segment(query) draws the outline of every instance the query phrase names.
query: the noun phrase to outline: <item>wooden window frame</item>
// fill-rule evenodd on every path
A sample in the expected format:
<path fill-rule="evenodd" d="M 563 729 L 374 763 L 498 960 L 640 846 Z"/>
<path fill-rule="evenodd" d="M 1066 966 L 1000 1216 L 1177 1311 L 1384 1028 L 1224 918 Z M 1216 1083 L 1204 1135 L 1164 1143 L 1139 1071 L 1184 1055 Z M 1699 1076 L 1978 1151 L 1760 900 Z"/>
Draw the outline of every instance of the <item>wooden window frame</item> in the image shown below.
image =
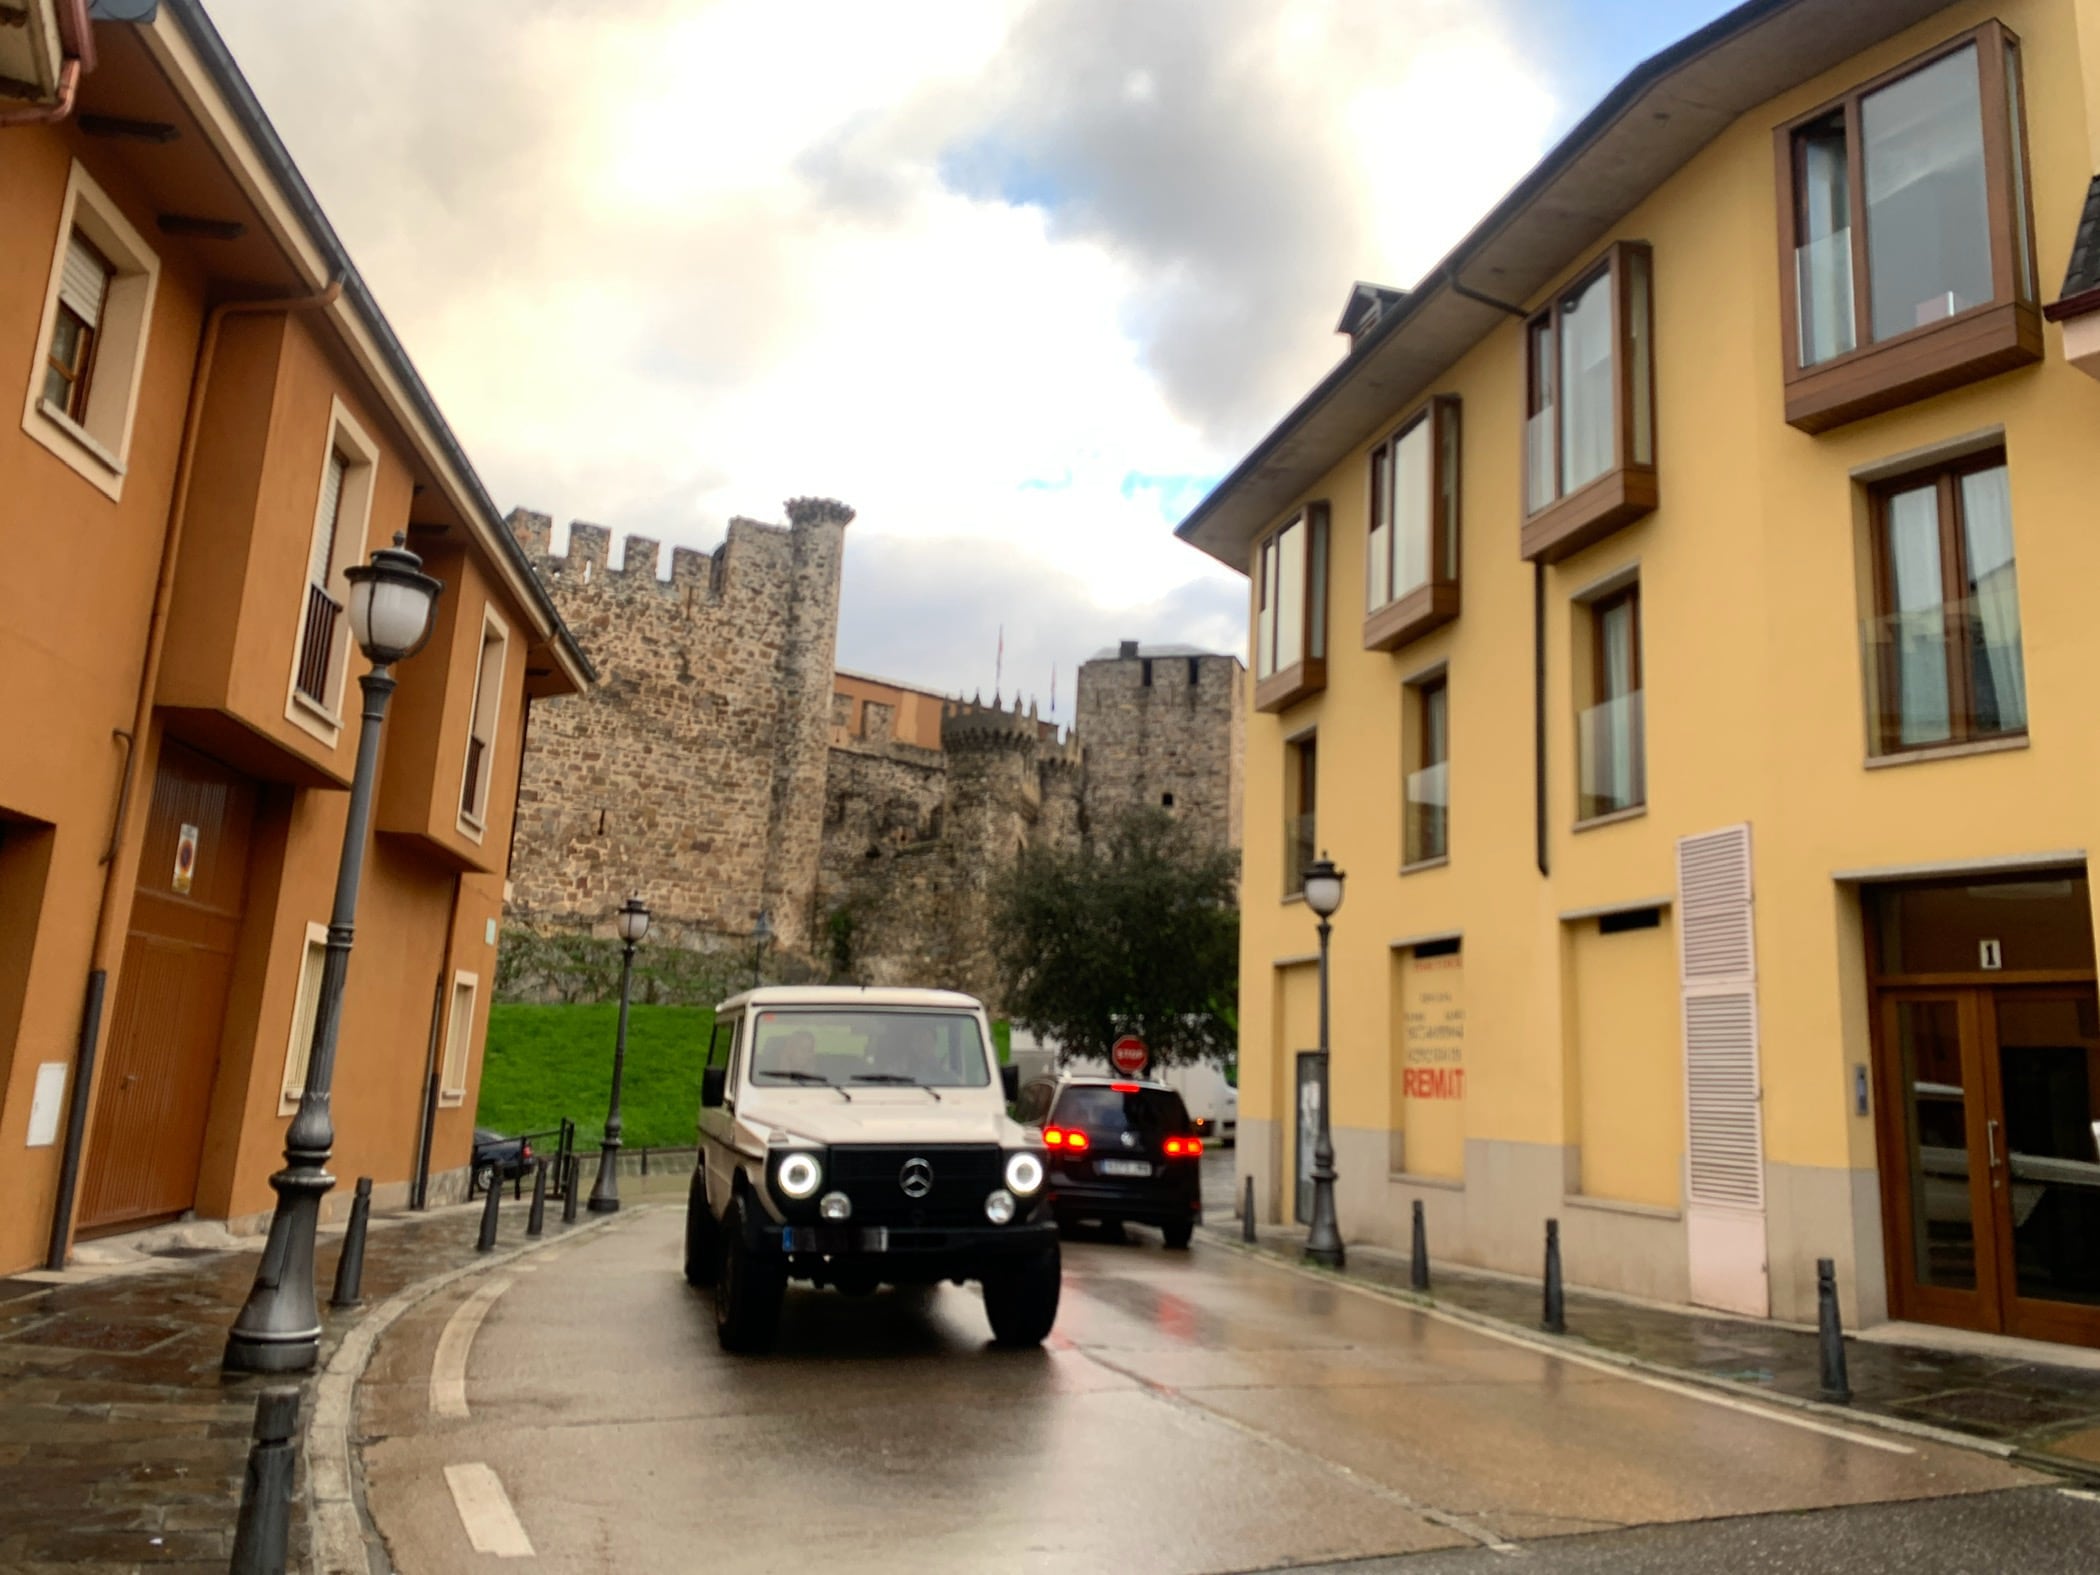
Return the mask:
<path fill-rule="evenodd" d="M 1259 675 L 1261 623 L 1269 615 L 1267 557 L 1270 550 L 1294 524 L 1304 523 L 1307 528 L 1303 620 L 1303 645 L 1295 662 L 1277 665 L 1271 676 L 1256 679 L 1255 710 L 1276 713 L 1326 688 L 1325 621 L 1328 600 L 1325 583 L 1331 563 L 1330 507 L 1324 500 L 1305 504 L 1262 536 L 1254 545 L 1251 561 L 1255 571 L 1255 667 Z"/>
<path fill-rule="evenodd" d="M 1460 611 L 1461 456 L 1462 452 L 1461 402 L 1457 395 L 1434 396 L 1408 413 L 1370 453 L 1369 518 L 1366 533 L 1366 590 L 1371 587 L 1372 544 L 1383 512 L 1391 509 L 1382 481 L 1392 453 L 1418 427 L 1429 422 L 1429 577 L 1423 585 L 1378 606 L 1367 606 L 1362 642 L 1366 650 L 1394 650 L 1456 619 Z M 1396 527 L 1390 519 L 1384 526 L 1389 586 L 1397 547 Z"/>
<path fill-rule="evenodd" d="M 1293 868 L 1297 824 L 1308 812 L 1306 806 L 1309 797 L 1314 821 L 1313 856 L 1317 858 L 1318 834 L 1319 735 L 1317 729 L 1308 729 L 1286 740 L 1286 840 L 1282 897 L 1287 901 L 1301 899 L 1303 892 L 1303 868 Z"/>
<path fill-rule="evenodd" d="M 83 422 L 91 395 L 96 354 L 101 342 L 99 331 L 61 301 L 55 315 L 53 332 L 47 346 L 45 360 L 47 371 L 56 371 L 65 381 L 67 388 L 66 400 L 58 407 L 67 420 L 79 425 Z M 59 359 L 56 348 L 59 328 L 69 320 L 76 325 L 80 337 L 77 364 L 69 365 Z"/>
<path fill-rule="evenodd" d="M 1450 764 L 1450 736 L 1449 669 L 1442 667 L 1408 682 L 1406 689 L 1410 715 L 1407 719 L 1410 770 L 1403 773 L 1402 871 L 1446 863 L 1450 857 L 1449 808 L 1448 795 L 1442 846 L 1432 851 L 1416 846 L 1410 830 L 1413 824 L 1412 805 L 1405 798 L 1405 778 L 1439 764 Z M 1444 709 L 1444 751 L 1439 760 L 1428 760 L 1429 724 L 1429 705 L 1432 696 L 1441 696 Z"/>
<path fill-rule="evenodd" d="M 1868 729 L 1873 758 L 1897 757 L 2028 738 L 2030 727 L 1987 733 L 1974 732 L 1974 675 L 1961 609 L 1965 602 L 1967 548 L 1959 482 L 1968 475 L 2008 467 L 2004 448 L 1994 447 L 1874 482 L 1868 495 L 1874 626 L 1893 616 L 1893 567 L 1889 560 L 1888 506 L 1892 496 L 1933 484 L 1937 490 L 1942 605 L 1945 633 L 1950 730 L 1949 737 L 1906 744 L 1900 741 L 1900 699 L 1895 664 L 1870 640 L 1872 697 L 1876 708 Z"/>
<path fill-rule="evenodd" d="M 1593 709 L 1625 696 L 1604 693 L 1605 675 L 1608 670 L 1605 629 L 1606 615 L 1621 604 L 1629 608 L 1631 613 L 1630 684 L 1625 695 L 1645 694 L 1644 623 L 1640 579 L 1636 577 L 1605 590 L 1586 601 L 1589 670 L 1585 709 Z M 1645 813 L 1649 803 L 1645 755 L 1646 733 L 1644 720 L 1637 742 L 1642 795 L 1634 802 L 1588 815 L 1583 813 L 1581 763 L 1578 758 L 1576 785 L 1578 795 L 1576 828 L 1607 823 Z"/>
<path fill-rule="evenodd" d="M 1785 420 L 1800 431 L 1819 433 L 2041 360 L 2045 349 L 2037 292 L 2025 90 L 2019 38 L 1993 19 L 1954 36 L 1774 129 Z M 1977 55 L 1993 282 L 1993 300 L 1888 339 L 1871 341 L 1871 279 L 1859 105 L 1872 94 L 1972 45 Z M 1800 361 L 1800 309 L 1795 255 L 1799 221 L 1797 133 L 1834 112 L 1843 114 L 1846 140 L 1855 348 L 1806 368 Z M 2007 84 L 2019 77 L 2017 136 Z"/>
<path fill-rule="evenodd" d="M 1554 497 L 1522 521 L 1521 554 L 1525 560 L 1552 563 L 1567 557 L 1652 512 L 1659 504 L 1654 338 L 1656 278 L 1651 247 L 1643 241 L 1619 241 L 1573 275 L 1525 325 L 1525 422 L 1537 411 L 1541 383 L 1551 383 L 1556 413 L 1567 392 L 1559 361 L 1563 305 L 1603 275 L 1611 275 L 1612 339 L 1613 462 L 1603 473 L 1570 492 L 1561 490 L 1561 420 L 1553 420 Z M 1647 356 L 1647 399 L 1648 459 L 1634 457 L 1636 379 L 1630 374 L 1636 353 Z M 1635 344 L 1630 295 L 1635 258 L 1646 273 L 1648 288 L 1646 342 Z M 1544 327 L 1554 364 L 1544 375 L 1535 350 L 1539 328 Z M 1519 441 L 1526 468 L 1523 498 L 1532 496 L 1528 442 Z"/>

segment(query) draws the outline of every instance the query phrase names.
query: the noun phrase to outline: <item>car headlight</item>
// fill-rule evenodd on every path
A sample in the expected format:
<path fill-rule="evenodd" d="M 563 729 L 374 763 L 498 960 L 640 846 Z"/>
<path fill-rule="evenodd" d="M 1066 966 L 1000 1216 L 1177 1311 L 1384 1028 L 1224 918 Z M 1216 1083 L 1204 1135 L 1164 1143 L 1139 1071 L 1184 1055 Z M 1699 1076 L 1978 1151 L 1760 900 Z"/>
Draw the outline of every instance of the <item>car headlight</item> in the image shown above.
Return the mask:
<path fill-rule="evenodd" d="M 813 1154 L 802 1152 L 789 1153 L 780 1161 L 775 1172 L 775 1181 L 781 1192 L 790 1198 L 798 1201 L 807 1199 L 816 1193 L 822 1183 L 823 1173 L 821 1164 Z"/>
<path fill-rule="evenodd" d="M 1015 1216 L 1017 1209 L 1016 1199 L 1009 1193 L 1002 1189 L 995 1190 L 986 1197 L 985 1210 L 988 1220 L 995 1225 L 1003 1225 L 1010 1222 Z"/>
<path fill-rule="evenodd" d="M 1041 1159 L 1033 1153 L 1023 1150 L 1010 1154 L 1005 1164 L 1004 1177 L 1007 1189 L 1017 1196 L 1029 1196 L 1040 1188 L 1044 1179 L 1044 1168 Z"/>

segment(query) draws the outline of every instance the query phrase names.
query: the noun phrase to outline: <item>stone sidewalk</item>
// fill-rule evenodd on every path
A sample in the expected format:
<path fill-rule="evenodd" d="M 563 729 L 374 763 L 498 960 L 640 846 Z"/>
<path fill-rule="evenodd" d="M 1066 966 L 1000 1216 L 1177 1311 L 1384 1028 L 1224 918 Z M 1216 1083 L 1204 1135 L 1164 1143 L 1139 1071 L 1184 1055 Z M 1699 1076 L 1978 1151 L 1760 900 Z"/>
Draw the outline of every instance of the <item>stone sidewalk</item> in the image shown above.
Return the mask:
<path fill-rule="evenodd" d="M 143 1569 L 225 1572 L 258 1389 L 277 1379 L 222 1374 L 226 1332 L 252 1284 L 261 1246 L 259 1238 L 235 1251 L 169 1246 L 163 1255 L 90 1280 L 58 1285 L 24 1277 L 0 1277 L 0 1569 L 15 1575 L 106 1575 Z M 374 1218 L 367 1243 L 362 1308 L 336 1312 L 326 1307 L 342 1239 L 340 1228 L 323 1231 L 316 1256 L 324 1320 L 321 1364 L 370 1308 L 418 1282 L 475 1260 L 481 1203 Z M 529 1205 L 504 1196 L 497 1249 L 524 1245 Z M 303 1475 L 294 1503 L 293 1568 L 303 1567 L 308 1539 Z M 558 1203 L 549 1202 L 546 1240 L 587 1225 L 561 1226 Z M 623 1195 L 665 1190 L 623 1183 Z M 664 1178 L 682 1195 L 683 1179 Z M 302 1428 L 312 1407 L 302 1398 Z"/>
<path fill-rule="evenodd" d="M 1411 1292 L 1409 1259 L 1397 1253 L 1351 1243 L 1342 1277 L 1482 1323 L 1703 1383 L 1736 1386 L 1789 1402 L 1817 1403 L 1819 1388 L 1818 1336 L 1810 1329 L 1646 1303 L 1569 1287 L 1564 1294 L 1565 1336 L 1543 1333 L 1541 1283 L 1438 1264 L 1431 1243 L 1432 1285 L 1427 1298 Z M 2029 1464 L 2100 1480 L 2100 1370 L 1998 1354 L 1851 1338 L 1845 1347 L 1852 1402 L 1843 1410 L 1961 1435 Z M 1262 1225 L 1252 1250 L 1240 1241 L 1239 1222 L 1218 1211 L 1200 1234 L 1216 1243 L 1294 1264 L 1302 1261 L 1305 1228 Z"/>

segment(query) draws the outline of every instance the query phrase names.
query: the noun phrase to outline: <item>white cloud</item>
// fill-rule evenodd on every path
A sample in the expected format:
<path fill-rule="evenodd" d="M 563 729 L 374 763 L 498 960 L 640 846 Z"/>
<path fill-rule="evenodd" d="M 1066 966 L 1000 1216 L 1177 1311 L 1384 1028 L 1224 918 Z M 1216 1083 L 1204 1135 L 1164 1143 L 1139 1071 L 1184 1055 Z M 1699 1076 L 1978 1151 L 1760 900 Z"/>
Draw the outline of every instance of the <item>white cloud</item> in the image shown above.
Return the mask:
<path fill-rule="evenodd" d="M 453 0 L 438 8 L 396 0 L 211 0 L 211 11 L 498 499 L 693 545 L 712 545 L 731 514 L 775 517 L 786 496 L 830 493 L 856 505 L 841 658 L 952 688 L 980 682 L 982 606 L 999 599 L 1009 645 L 1072 661 L 1115 635 L 1237 644 L 1241 584 L 1170 536 L 1198 478 L 1216 477 L 1335 357 L 1331 318 L 1351 278 L 1408 284 L 1537 155 L 1554 109 L 1493 6 L 1430 0 L 698 0 Z M 944 667 L 938 629 L 974 630 Z M 863 571 L 888 551 L 909 574 Z"/>

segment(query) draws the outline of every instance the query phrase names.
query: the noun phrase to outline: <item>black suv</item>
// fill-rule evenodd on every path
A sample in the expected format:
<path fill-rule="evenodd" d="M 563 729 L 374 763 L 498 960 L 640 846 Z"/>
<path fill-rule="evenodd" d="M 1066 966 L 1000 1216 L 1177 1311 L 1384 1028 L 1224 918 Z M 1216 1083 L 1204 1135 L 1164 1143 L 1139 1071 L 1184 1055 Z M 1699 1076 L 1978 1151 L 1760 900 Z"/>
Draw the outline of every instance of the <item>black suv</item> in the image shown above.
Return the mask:
<path fill-rule="evenodd" d="M 1060 1226 L 1086 1220 L 1110 1223 L 1135 1222 L 1159 1227 L 1169 1248 L 1186 1248 L 1201 1217 L 1200 1161 L 1204 1145 L 1179 1093 L 1161 1084 L 1124 1078 L 1073 1077 L 1056 1082 L 1039 1082 L 1023 1090 L 1015 1111 L 1017 1121 L 1040 1125 L 1049 1166 L 1048 1198 Z"/>

